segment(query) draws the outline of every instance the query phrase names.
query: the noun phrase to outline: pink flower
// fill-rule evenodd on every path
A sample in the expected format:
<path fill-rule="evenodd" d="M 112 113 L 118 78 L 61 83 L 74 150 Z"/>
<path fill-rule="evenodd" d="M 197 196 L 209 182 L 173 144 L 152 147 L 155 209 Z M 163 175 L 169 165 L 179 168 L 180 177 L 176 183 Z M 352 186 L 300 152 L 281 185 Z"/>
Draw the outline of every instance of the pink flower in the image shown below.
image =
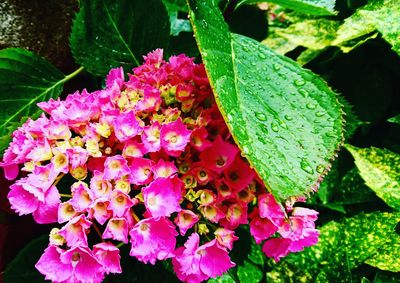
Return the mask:
<path fill-rule="evenodd" d="M 124 218 L 113 218 L 111 219 L 110 219 L 102 236 L 103 239 L 107 239 L 109 238 L 126 243 L 128 243 L 128 224 L 126 219 Z"/>
<path fill-rule="evenodd" d="M 125 143 L 122 154 L 125 158 L 139 157 L 143 157 L 143 155 L 147 153 L 147 151 L 144 145 L 134 140 L 129 140 Z"/>
<path fill-rule="evenodd" d="M 216 239 L 220 245 L 227 248 L 228 249 L 232 250 L 233 246 L 233 242 L 239 239 L 235 234 L 234 231 L 224 228 L 217 228 L 214 232 Z"/>
<path fill-rule="evenodd" d="M 114 120 L 113 127 L 114 125 L 115 136 L 117 137 L 119 141 L 124 142 L 134 137 L 140 133 L 142 129 L 141 128 L 140 124 L 133 111 L 130 111 L 126 113 L 122 113 Z"/>
<path fill-rule="evenodd" d="M 177 169 L 173 162 L 169 162 L 164 160 L 165 159 L 159 159 L 157 163 L 151 167 L 155 178 L 166 178 L 176 173 L 177 171 Z"/>
<path fill-rule="evenodd" d="M 265 256 L 271 257 L 277 262 L 283 257 L 287 255 L 289 252 L 289 248 L 291 244 L 292 241 L 290 239 L 280 238 L 273 238 L 268 240 L 263 244 L 262 251 L 267 255 Z"/>
<path fill-rule="evenodd" d="M 93 253 L 95 257 L 102 265 L 104 270 L 107 274 L 112 273 L 120 273 L 122 272 L 120 264 L 120 259 L 119 250 L 117 247 L 110 243 L 102 242 L 104 243 L 100 243 L 93 246 Z"/>
<path fill-rule="evenodd" d="M 92 202 L 94 198 L 93 194 L 89 189 L 86 183 L 80 182 L 74 183 L 71 188 L 72 198 L 70 201 L 71 205 L 73 206 L 76 211 L 80 212 L 85 211 L 89 209 L 89 206 Z"/>
<path fill-rule="evenodd" d="M 46 280 L 50 280 L 54 282 L 81 282 L 94 283 L 101 282 L 104 277 L 104 272 L 102 264 L 96 259 L 88 248 L 76 247 L 66 251 L 55 246 L 49 246 L 36 264 L 35 267 L 44 275 Z"/>
<path fill-rule="evenodd" d="M 143 158 L 137 157 L 139 158 L 133 158 L 129 165 L 131 170 L 131 174 L 129 175 L 129 179 L 132 184 L 138 185 L 142 185 L 147 184 L 151 181 L 152 173 L 151 169 L 154 163 L 151 159 Z"/>
<path fill-rule="evenodd" d="M 196 149 L 200 151 L 202 151 L 212 145 L 211 141 L 207 140 L 208 134 L 207 130 L 203 127 L 201 128 L 197 128 L 192 132 L 191 137 L 190 144 Z"/>
<path fill-rule="evenodd" d="M 90 205 L 90 209 L 88 215 L 91 218 L 95 218 L 98 223 L 102 225 L 112 216 L 112 212 L 109 208 L 108 210 L 109 200 L 105 198 L 98 198 Z"/>
<path fill-rule="evenodd" d="M 190 210 L 181 210 L 177 215 L 174 221 L 175 224 L 179 227 L 180 233 L 183 237 L 184 236 L 187 230 L 191 228 L 199 221 L 199 217 L 195 213 Z"/>
<path fill-rule="evenodd" d="M 271 220 L 267 218 L 263 218 L 259 217 L 258 210 L 259 209 L 255 209 L 251 215 L 250 230 L 251 235 L 253 236 L 257 244 L 259 244 L 264 240 L 268 238 L 278 231 L 278 226 L 274 224 Z"/>
<path fill-rule="evenodd" d="M 239 191 L 243 189 L 250 184 L 253 179 L 255 175 L 253 170 L 250 168 L 249 164 L 242 160 L 242 159 L 238 154 L 237 156 L 232 164 L 223 171 L 226 181 L 227 184 L 231 187 Z"/>
<path fill-rule="evenodd" d="M 160 131 L 161 127 L 158 121 L 156 121 L 150 126 L 148 126 L 144 127 L 144 130 L 142 135 L 141 138 L 147 152 L 155 152 L 159 150 L 160 150 L 161 146 L 160 139 Z"/>
<path fill-rule="evenodd" d="M 119 155 L 114 155 L 116 156 L 108 157 L 106 160 L 104 166 L 105 166 L 104 173 L 103 177 L 105 180 L 120 179 L 122 176 L 127 175 L 130 173 L 130 169 L 127 164 L 127 162 L 123 156 Z"/>
<path fill-rule="evenodd" d="M 88 152 L 84 149 L 83 148 L 78 146 L 74 146 L 74 147 L 67 149 L 66 152 L 68 156 L 70 164 L 73 167 L 71 168 L 75 168 L 85 164 L 87 162 L 88 158 Z"/>
<path fill-rule="evenodd" d="M 279 220 L 285 219 L 285 215 L 283 211 L 283 207 L 280 205 L 278 203 L 275 199 L 273 195 L 269 193 L 267 193 L 258 196 L 259 217 L 263 218 L 267 218 L 274 222 L 280 222 Z"/>
<path fill-rule="evenodd" d="M 86 219 L 87 218 L 83 215 L 79 215 L 70 220 L 58 233 L 60 235 L 64 237 L 66 241 L 68 246 L 72 247 L 77 246 L 81 246 L 85 247 L 88 245 L 87 240 L 87 231 L 90 227 L 92 223 Z"/>
<path fill-rule="evenodd" d="M 130 232 L 131 242 L 132 246 L 131 247 L 130 255 L 145 263 L 155 264 L 156 260 L 162 260 L 173 257 L 176 243 L 176 239 L 175 238 L 178 234 L 173 223 L 165 217 L 158 217 L 156 218 L 149 218 L 139 221 Z"/>
<path fill-rule="evenodd" d="M 188 239 L 184 247 L 178 248 L 175 253 L 175 258 L 172 259 L 174 270 L 180 280 L 186 282 L 192 282 L 194 283 L 201 282 L 211 277 L 214 278 L 221 275 L 231 268 L 236 265 L 230 260 L 227 250 L 218 244 L 215 239 L 201 246 L 199 244 L 200 239 L 198 233 L 193 233 Z"/>
<path fill-rule="evenodd" d="M 124 83 L 124 72 L 122 67 L 118 67 L 120 68 L 114 68 L 110 70 L 106 78 L 106 86 L 107 88 L 111 88 L 114 84 L 118 85 L 119 88 L 121 88 Z"/>
<path fill-rule="evenodd" d="M 138 101 L 136 108 L 137 111 L 158 111 L 162 102 L 160 94 L 160 91 L 156 88 L 155 88 L 147 86 L 144 89 L 144 95 L 142 100 Z"/>
<path fill-rule="evenodd" d="M 200 155 L 201 160 L 202 160 L 205 167 L 216 172 L 220 174 L 224 169 L 231 165 L 239 151 L 238 147 L 228 142 L 222 140 L 221 136 L 218 136 L 211 146 L 206 148 Z"/>
<path fill-rule="evenodd" d="M 183 151 L 190 140 L 191 131 L 187 129 L 180 118 L 173 122 L 169 123 L 162 126 L 160 132 L 161 146 L 169 155 L 174 156 L 179 156 L 182 151 Z"/>
<path fill-rule="evenodd" d="M 68 202 L 61 203 L 58 207 L 58 223 L 63 223 L 68 221 L 78 215 L 78 213 L 73 206 L 72 206 L 70 201 L 66 201 Z"/>
<path fill-rule="evenodd" d="M 109 197 L 109 204 L 108 208 L 113 211 L 113 215 L 116 217 L 121 217 L 125 215 L 129 209 L 137 203 L 136 199 L 132 200 L 129 195 L 119 190 L 113 190 Z"/>
<path fill-rule="evenodd" d="M 155 180 L 148 186 L 142 189 L 143 196 L 145 205 L 148 211 L 151 213 L 152 217 L 169 216 L 173 213 L 181 210 L 179 203 L 182 198 L 182 194 L 183 184 L 181 180 L 175 176 L 174 177 L 164 178 L 159 178 Z"/>
<path fill-rule="evenodd" d="M 235 203 L 230 205 L 229 205 L 228 209 L 226 213 L 226 217 L 223 221 L 219 222 L 226 228 L 232 229 L 233 230 L 237 228 L 240 224 L 246 224 L 248 223 L 247 216 L 247 206 L 240 203 Z"/>
<path fill-rule="evenodd" d="M 10 202 L 12 209 L 16 211 L 19 215 L 23 215 L 33 213 L 33 216 L 36 222 L 42 224 L 56 222 L 57 220 L 57 214 L 58 206 L 60 202 L 60 196 L 56 187 L 52 186 L 44 192 L 40 189 L 30 185 L 31 184 L 25 183 L 26 179 L 23 179 L 10 186 L 10 191 L 8 194 L 8 198 Z"/>

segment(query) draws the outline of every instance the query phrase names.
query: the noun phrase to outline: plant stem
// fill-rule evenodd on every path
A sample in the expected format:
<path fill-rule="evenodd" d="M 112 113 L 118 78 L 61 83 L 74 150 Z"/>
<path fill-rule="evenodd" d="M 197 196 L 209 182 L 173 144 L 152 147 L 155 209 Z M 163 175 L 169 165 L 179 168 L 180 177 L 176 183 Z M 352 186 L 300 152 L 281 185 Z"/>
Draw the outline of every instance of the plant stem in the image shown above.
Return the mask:
<path fill-rule="evenodd" d="M 76 76 L 85 69 L 84 68 L 82 65 L 81 67 L 77 69 L 71 73 L 67 75 L 61 80 L 60 79 L 59 83 L 64 83 L 70 80 Z"/>

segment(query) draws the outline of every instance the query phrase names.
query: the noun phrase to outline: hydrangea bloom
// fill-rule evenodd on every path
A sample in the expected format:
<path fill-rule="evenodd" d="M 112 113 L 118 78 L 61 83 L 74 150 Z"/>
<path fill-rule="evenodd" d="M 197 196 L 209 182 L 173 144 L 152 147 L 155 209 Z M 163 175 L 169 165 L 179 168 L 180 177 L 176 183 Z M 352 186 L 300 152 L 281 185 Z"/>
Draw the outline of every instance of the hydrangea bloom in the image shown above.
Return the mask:
<path fill-rule="evenodd" d="M 38 223 L 58 223 L 61 227 L 52 230 L 48 247 L 35 267 L 49 280 L 56 282 L 101 282 L 108 273 L 122 273 L 118 245 L 127 244 L 131 246 L 130 255 L 143 262 L 154 264 L 158 260 L 172 259 L 173 267 L 179 279 L 186 282 L 198 282 L 221 275 L 234 265 L 229 256 L 236 240 L 235 230 L 241 225 L 249 224 L 251 234 L 267 256 L 277 260 L 291 252 L 296 252 L 317 242 L 319 232 L 315 229 L 316 211 L 277 202 L 240 154 L 216 105 L 203 65 L 199 65 L 184 55 L 174 56 L 164 62 L 162 50 L 156 50 L 144 57 L 146 63 L 134 69 L 126 81 L 122 68 L 112 69 L 106 79 L 106 88 L 89 93 L 85 90 L 68 95 L 64 101 L 59 99 L 37 104 L 47 113 L 35 120 L 29 120 L 13 133 L 13 139 L 0 164 L 9 180 L 19 178 L 10 188 L 8 195 L 12 208 L 20 215 L 31 214 Z M 176 245 L 185 242 L 184 246 Z"/>

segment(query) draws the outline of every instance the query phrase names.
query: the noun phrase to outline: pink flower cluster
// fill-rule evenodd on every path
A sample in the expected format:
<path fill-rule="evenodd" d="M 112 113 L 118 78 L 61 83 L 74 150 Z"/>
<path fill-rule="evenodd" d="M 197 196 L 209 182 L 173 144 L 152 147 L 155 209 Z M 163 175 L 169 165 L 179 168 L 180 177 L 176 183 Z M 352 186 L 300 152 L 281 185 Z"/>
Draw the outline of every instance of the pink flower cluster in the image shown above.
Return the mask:
<path fill-rule="evenodd" d="M 182 55 L 171 57 L 168 62 L 164 61 L 162 50 L 157 50 L 144 57 L 146 62 L 133 70 L 126 81 L 122 68 L 112 69 L 107 77 L 105 89 L 89 93 L 85 90 L 70 95 L 64 100 L 52 100 L 38 104 L 47 114 L 34 121 L 29 120 L 15 132 L 1 164 L 8 179 L 20 177 L 10 188 L 8 197 L 12 207 L 19 215 L 32 214 L 37 223 L 59 223 L 51 232 L 49 245 L 35 267 L 50 280 L 57 282 L 101 282 L 107 273 L 121 273 L 119 249 L 120 245 L 131 243 L 130 255 L 145 263 L 155 264 L 157 260 L 172 259 L 173 267 L 179 279 L 185 282 L 198 282 L 221 275 L 235 265 L 228 255 L 236 239 L 235 228 L 249 223 L 251 234 L 257 243 L 263 243 L 264 254 L 277 260 L 291 252 L 296 252 L 317 242 L 318 232 L 313 224 L 318 215 L 315 211 L 277 202 L 240 154 L 216 105 L 203 65 L 196 65 L 192 59 Z M 184 246 L 177 246 L 177 238 L 188 236 Z"/>

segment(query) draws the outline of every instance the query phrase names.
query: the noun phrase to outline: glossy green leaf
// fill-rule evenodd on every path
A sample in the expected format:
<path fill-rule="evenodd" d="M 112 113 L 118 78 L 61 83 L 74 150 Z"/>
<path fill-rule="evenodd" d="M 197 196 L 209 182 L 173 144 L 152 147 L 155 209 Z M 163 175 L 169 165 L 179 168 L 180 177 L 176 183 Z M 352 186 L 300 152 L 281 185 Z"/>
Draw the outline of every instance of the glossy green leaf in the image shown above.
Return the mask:
<path fill-rule="evenodd" d="M 61 93 L 64 82 L 70 78 L 66 77 L 58 70 L 48 62 L 39 56 L 23 49 L 13 48 L 0 50 L 0 153 L 8 146 L 11 134 L 19 125 L 19 123 L 23 117 L 31 116 L 39 110 L 36 103 L 57 97 Z"/>
<path fill-rule="evenodd" d="M 4 272 L 4 283 L 27 283 L 25 282 L 35 283 L 44 282 L 44 276 L 36 270 L 35 265 L 44 251 L 48 244 L 48 235 L 45 235 L 33 240 L 22 249 L 12 262 L 9 263 Z"/>
<path fill-rule="evenodd" d="M 303 252 L 290 254 L 280 262 L 275 265 L 273 270 L 267 273 L 267 279 L 271 279 L 274 282 L 311 282 L 315 279 L 324 277 L 330 279 L 318 282 L 347 282 L 345 278 L 351 279 L 350 271 L 377 254 L 392 241 L 392 237 L 398 237 L 395 232 L 395 228 L 400 219 L 400 214 L 396 214 L 377 212 L 368 214 L 360 214 L 353 217 L 347 218 L 340 222 L 329 222 L 320 229 L 320 236 L 318 244 L 310 248 L 306 248 Z"/>
<path fill-rule="evenodd" d="M 335 15 L 336 13 L 335 8 L 334 10 L 336 0 L 270 0 L 266 1 L 254 0 L 238 0 L 238 6 L 245 4 L 252 4 L 260 2 L 269 2 L 277 4 L 283 7 L 289 8 L 301 13 L 320 16 L 329 15 Z"/>
<path fill-rule="evenodd" d="M 178 17 L 178 13 L 182 12 L 187 14 L 188 10 L 185 0 L 162 0 L 167 10 L 169 16 L 170 24 L 170 33 L 172 36 L 176 36 L 180 34 L 182 32 L 190 32 L 192 31 L 190 23 L 188 19 L 183 19 Z"/>
<path fill-rule="evenodd" d="M 308 70 L 302 69 L 298 64 L 287 58 L 279 55 L 258 42 L 240 35 L 230 34 L 217 5 L 212 5 L 212 1 L 190 1 L 190 14 L 196 37 L 217 103 L 233 135 L 243 154 L 257 171 L 267 186 L 279 199 L 285 199 L 291 196 L 303 195 L 317 187 L 335 154 L 342 140 L 343 130 L 343 123 L 341 107 L 334 92 L 319 77 Z"/>
<path fill-rule="evenodd" d="M 365 181 L 367 186 L 371 188 L 376 194 L 379 197 L 390 206 L 397 210 L 400 210 L 400 155 L 397 154 L 385 149 L 381 149 L 373 147 L 369 148 L 358 148 L 347 144 L 346 147 L 353 156 L 355 160 L 355 163 L 359 170 L 361 176 Z"/>
<path fill-rule="evenodd" d="M 396 124 L 400 124 L 400 114 L 398 115 L 393 117 L 389 119 L 388 118 L 388 122 L 394 123 Z"/>
<path fill-rule="evenodd" d="M 343 42 L 353 40 L 372 33 L 377 30 L 381 33 L 384 39 L 392 45 L 392 49 L 400 55 L 400 24 L 399 20 L 400 16 L 400 1 L 396 0 L 370 0 L 368 4 L 360 8 L 350 17 L 346 19 L 344 23 L 339 29 L 337 33 L 337 37 L 333 44 L 340 46 Z"/>
<path fill-rule="evenodd" d="M 133 1 L 127 0 L 116 1 L 108 0 L 85 0 L 74 21 L 70 41 L 71 49 L 75 60 L 93 74 L 102 76 L 106 74 L 110 68 L 123 66 L 126 71 L 131 71 L 132 67 L 140 65 L 142 61 L 142 56 L 157 48 L 167 48 L 169 40 L 169 21 L 166 9 L 161 0 L 137 0 Z"/>
<path fill-rule="evenodd" d="M 241 283 L 256 283 L 260 282 L 263 277 L 263 272 L 260 270 L 261 269 L 252 263 L 246 260 L 243 266 L 238 266 L 237 274 L 239 279 Z"/>
<path fill-rule="evenodd" d="M 383 247 L 377 254 L 367 260 L 366 263 L 372 266 L 379 268 L 379 269 L 394 272 L 400 272 L 400 235 L 394 235 L 388 244 Z"/>

